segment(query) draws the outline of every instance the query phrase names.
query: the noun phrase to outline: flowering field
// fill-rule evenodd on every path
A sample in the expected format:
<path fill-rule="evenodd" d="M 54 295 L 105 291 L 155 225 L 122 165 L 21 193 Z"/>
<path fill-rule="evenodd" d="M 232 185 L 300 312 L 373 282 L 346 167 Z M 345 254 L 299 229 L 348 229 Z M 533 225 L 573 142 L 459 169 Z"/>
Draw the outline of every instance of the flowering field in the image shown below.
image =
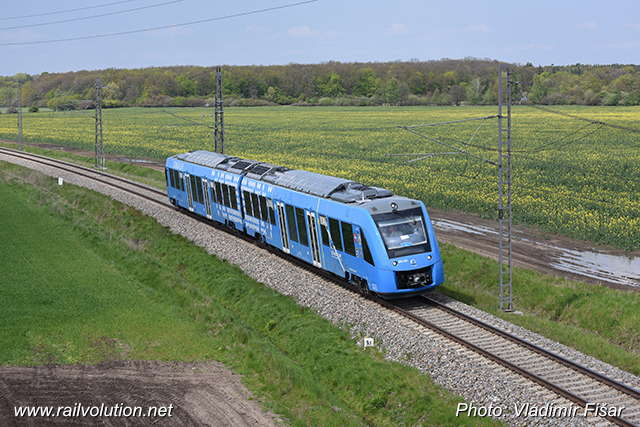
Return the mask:
<path fill-rule="evenodd" d="M 399 194 L 422 199 L 426 205 L 477 213 L 488 218 L 497 218 L 497 119 L 412 128 L 449 146 L 442 145 L 399 128 L 395 125 L 412 125 L 460 120 L 497 114 L 497 107 L 383 107 L 347 108 L 262 107 L 258 108 L 230 108 L 225 111 L 225 123 L 227 154 L 353 179 L 366 184 L 388 188 Z M 564 115 L 525 106 L 513 106 L 513 209 L 515 221 L 536 225 L 548 231 L 628 249 L 640 249 L 640 133 L 578 119 L 569 115 L 629 128 L 638 128 L 638 109 L 634 107 L 552 107 Z M 117 154 L 160 158 L 189 150 L 214 148 L 210 127 L 193 125 L 155 109 L 129 109 L 103 110 L 105 151 Z M 61 144 L 93 149 L 95 141 L 95 122 L 90 115 L 24 114 L 23 133 L 25 141 Z M 212 109 L 196 108 L 172 111 L 177 115 L 213 127 Z M 0 138 L 17 139 L 16 115 L 1 114 L 0 119 Z M 403 162 L 422 156 L 405 157 L 384 156 L 389 153 L 439 153 L 407 165 Z M 185 126 L 164 126 L 179 123 Z"/>

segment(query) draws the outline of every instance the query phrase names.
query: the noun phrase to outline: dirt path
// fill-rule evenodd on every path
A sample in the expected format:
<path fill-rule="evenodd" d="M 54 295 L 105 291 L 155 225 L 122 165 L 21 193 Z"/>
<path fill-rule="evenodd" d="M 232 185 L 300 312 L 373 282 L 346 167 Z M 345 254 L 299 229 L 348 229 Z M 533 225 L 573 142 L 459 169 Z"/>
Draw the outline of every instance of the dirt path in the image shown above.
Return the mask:
<path fill-rule="evenodd" d="M 256 400 L 250 400 L 251 396 L 240 380 L 240 376 L 232 373 L 222 365 L 214 362 L 200 363 L 137 361 L 103 362 L 96 365 L 74 365 L 23 367 L 0 367 L 0 426 L 71 426 L 75 425 L 110 426 L 153 426 L 158 425 L 179 426 L 277 426 L 276 417 L 261 409 Z M 16 416 L 16 407 L 53 407 L 53 416 Z"/>

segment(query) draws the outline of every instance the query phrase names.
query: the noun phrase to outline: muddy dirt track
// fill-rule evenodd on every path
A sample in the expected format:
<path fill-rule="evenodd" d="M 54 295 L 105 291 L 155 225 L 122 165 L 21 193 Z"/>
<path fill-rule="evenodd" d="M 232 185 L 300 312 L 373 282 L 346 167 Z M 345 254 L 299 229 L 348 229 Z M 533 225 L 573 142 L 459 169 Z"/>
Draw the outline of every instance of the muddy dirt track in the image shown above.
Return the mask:
<path fill-rule="evenodd" d="M 275 417 L 260 408 L 256 400 L 249 400 L 250 394 L 240 380 L 240 376 L 232 373 L 222 365 L 214 362 L 200 363 L 137 361 L 103 362 L 96 365 L 48 365 L 32 367 L 0 367 L 0 426 L 159 426 L 276 426 Z M 52 416 L 16 416 L 16 409 L 24 406 L 52 408 Z"/>

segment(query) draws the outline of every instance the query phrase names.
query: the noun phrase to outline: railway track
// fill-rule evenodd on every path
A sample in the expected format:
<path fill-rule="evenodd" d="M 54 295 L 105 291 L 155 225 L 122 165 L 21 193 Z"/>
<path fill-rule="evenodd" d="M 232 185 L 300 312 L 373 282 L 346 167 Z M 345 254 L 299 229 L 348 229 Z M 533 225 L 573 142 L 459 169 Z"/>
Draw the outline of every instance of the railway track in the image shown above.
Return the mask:
<path fill-rule="evenodd" d="M 430 329 L 442 334 L 525 377 L 581 406 L 586 413 L 597 414 L 620 426 L 640 426 L 640 391 L 625 385 L 581 365 L 488 324 L 451 308 L 425 296 L 395 301 L 395 306 L 399 311 L 413 317 L 416 322 Z"/>
<path fill-rule="evenodd" d="M 583 413 L 599 417 L 621 426 L 640 426 L 640 392 L 569 360 L 523 340 L 515 336 L 450 308 L 426 297 L 418 297 L 390 302 L 368 295 L 359 295 L 409 320 L 418 328 L 427 328 L 525 377 L 529 380 L 576 404 Z M 95 181 L 169 209 L 176 210 L 167 200 L 167 196 L 163 191 L 100 171 L 45 157 L 8 149 L 0 148 L 1 154 L 46 166 Z M 357 293 L 354 287 L 342 280 L 304 263 L 293 257 L 288 256 L 284 258 Z M 217 229 L 229 231 L 226 226 L 216 225 Z M 203 222 L 212 223 L 194 215 L 189 215 Z M 245 240 L 251 239 L 234 233 Z"/>
<path fill-rule="evenodd" d="M 167 200 L 166 193 L 156 188 L 110 174 L 99 170 L 78 165 L 34 154 L 0 147 L 0 153 L 15 158 L 24 160 L 53 168 L 57 170 L 80 176 L 112 187 L 117 189 L 153 202 L 166 207 L 174 208 Z"/>

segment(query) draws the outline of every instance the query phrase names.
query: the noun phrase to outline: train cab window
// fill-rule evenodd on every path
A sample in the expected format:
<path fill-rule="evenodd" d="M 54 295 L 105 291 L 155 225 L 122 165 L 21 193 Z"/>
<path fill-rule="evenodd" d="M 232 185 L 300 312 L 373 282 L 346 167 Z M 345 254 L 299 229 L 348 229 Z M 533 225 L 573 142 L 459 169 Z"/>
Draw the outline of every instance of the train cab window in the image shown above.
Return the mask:
<path fill-rule="evenodd" d="M 336 250 L 342 251 L 343 249 L 342 244 L 342 240 L 340 230 L 339 221 L 331 218 L 329 218 L 329 224 L 331 239 L 334 245 Z"/>
<path fill-rule="evenodd" d="M 267 204 L 266 199 L 264 196 L 259 196 L 259 201 L 261 212 L 261 219 L 266 222 L 268 222 L 269 216 L 269 212 L 267 208 Z"/>
<path fill-rule="evenodd" d="M 259 219 L 260 219 L 260 209 L 259 204 L 258 195 L 254 193 L 251 193 L 251 200 L 254 216 L 255 217 Z"/>
<path fill-rule="evenodd" d="M 302 245 L 308 246 L 308 238 L 306 225 L 305 218 L 305 210 L 297 207 L 295 208 L 297 225 L 299 233 L 299 243 L 304 244 Z"/>
<path fill-rule="evenodd" d="M 365 261 L 369 263 L 370 264 L 375 266 L 369 246 L 365 237 L 365 235 L 362 228 L 360 232 L 362 241 L 363 253 Z"/>
<path fill-rule="evenodd" d="M 235 210 L 238 210 L 237 201 L 236 191 L 235 187 L 231 186 L 229 186 L 229 196 L 231 204 L 231 208 Z"/>
<path fill-rule="evenodd" d="M 292 241 L 298 242 L 298 235 L 296 225 L 296 219 L 295 212 L 293 207 L 289 205 L 285 205 L 287 221 L 289 236 Z"/>
<path fill-rule="evenodd" d="M 345 252 L 355 257 L 355 248 L 353 234 L 353 229 L 351 223 L 342 222 L 342 233 L 344 244 L 344 248 Z"/>
<path fill-rule="evenodd" d="M 420 208 L 416 208 L 402 211 L 396 211 L 392 213 L 374 215 L 373 218 L 379 230 L 390 258 L 405 256 L 421 253 L 430 252 L 431 248 L 426 229 L 424 217 Z"/>
<path fill-rule="evenodd" d="M 216 194 L 216 200 L 218 204 L 222 205 L 223 203 L 223 197 L 221 184 L 219 182 L 215 182 Z"/>
<path fill-rule="evenodd" d="M 250 193 L 247 191 L 243 191 L 245 210 L 246 215 L 253 216 L 253 212 L 252 208 L 251 201 Z"/>

